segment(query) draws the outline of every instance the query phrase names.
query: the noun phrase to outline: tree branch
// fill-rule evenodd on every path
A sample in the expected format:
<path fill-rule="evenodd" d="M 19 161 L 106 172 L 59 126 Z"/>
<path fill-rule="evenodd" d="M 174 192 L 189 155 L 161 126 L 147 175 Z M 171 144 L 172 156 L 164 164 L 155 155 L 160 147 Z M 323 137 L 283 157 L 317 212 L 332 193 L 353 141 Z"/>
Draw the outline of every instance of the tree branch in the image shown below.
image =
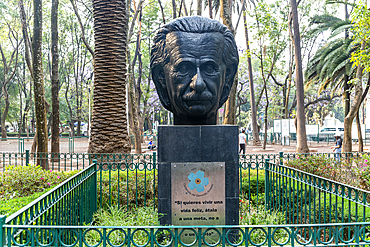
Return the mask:
<path fill-rule="evenodd" d="M 73 7 L 74 12 L 78 20 L 81 30 L 81 37 L 85 45 L 93 57 L 94 57 L 94 52 L 88 43 L 85 37 L 84 31 L 85 29 L 83 25 L 79 14 L 76 6 L 74 0 L 70 0 L 71 3 Z"/>
<path fill-rule="evenodd" d="M 315 104 L 322 101 L 327 101 L 331 100 L 335 98 L 341 97 L 343 95 L 341 94 L 339 95 L 335 95 L 332 97 L 328 96 L 320 98 L 317 98 L 316 100 L 308 102 L 304 107 L 306 108 L 311 105 L 314 104 Z"/>

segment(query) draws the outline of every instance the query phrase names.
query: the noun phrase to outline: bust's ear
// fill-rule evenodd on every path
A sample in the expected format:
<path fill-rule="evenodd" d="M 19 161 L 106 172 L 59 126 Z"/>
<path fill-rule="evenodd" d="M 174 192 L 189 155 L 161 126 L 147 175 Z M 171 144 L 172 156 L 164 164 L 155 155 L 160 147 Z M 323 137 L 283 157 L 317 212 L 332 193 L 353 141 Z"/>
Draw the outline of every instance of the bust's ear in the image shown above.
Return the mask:
<path fill-rule="evenodd" d="M 159 66 L 155 66 L 157 67 L 152 68 L 152 76 L 157 92 L 161 102 L 165 109 L 172 111 L 171 109 L 171 105 L 167 89 L 166 85 L 165 76 L 164 72 L 163 67 Z"/>
<path fill-rule="evenodd" d="M 227 101 L 232 85 L 233 85 L 235 76 L 237 71 L 237 67 L 238 63 L 234 63 L 228 66 L 227 66 L 225 74 L 225 80 L 224 87 L 222 93 L 220 97 L 219 108 Z"/>

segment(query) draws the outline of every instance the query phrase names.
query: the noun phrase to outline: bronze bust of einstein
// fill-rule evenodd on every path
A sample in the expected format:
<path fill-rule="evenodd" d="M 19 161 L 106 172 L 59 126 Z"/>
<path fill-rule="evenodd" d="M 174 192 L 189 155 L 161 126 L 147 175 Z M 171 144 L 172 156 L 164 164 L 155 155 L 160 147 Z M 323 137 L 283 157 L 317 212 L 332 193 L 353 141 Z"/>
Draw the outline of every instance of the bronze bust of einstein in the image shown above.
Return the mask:
<path fill-rule="evenodd" d="M 187 17 L 179 18 L 165 25 L 159 30 L 154 39 L 154 43 L 151 53 L 151 69 L 154 83 L 161 102 L 163 106 L 174 114 L 174 125 L 216 125 L 217 110 L 226 102 L 235 77 L 239 61 L 238 53 L 234 38 L 232 34 L 226 26 L 215 20 L 199 16 L 192 17 Z"/>

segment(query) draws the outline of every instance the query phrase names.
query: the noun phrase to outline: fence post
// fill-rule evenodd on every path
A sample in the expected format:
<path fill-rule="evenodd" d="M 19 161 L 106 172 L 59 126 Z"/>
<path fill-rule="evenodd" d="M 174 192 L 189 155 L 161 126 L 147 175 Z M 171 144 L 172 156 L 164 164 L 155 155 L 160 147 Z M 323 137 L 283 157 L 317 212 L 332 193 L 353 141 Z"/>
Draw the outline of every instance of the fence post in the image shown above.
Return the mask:
<path fill-rule="evenodd" d="M 152 152 L 153 156 L 152 158 L 153 160 L 152 159 L 153 164 L 153 168 L 155 168 L 156 164 L 155 166 L 156 162 L 156 152 Z"/>
<path fill-rule="evenodd" d="M 29 150 L 26 150 L 26 166 L 30 165 L 29 164 L 30 153 Z"/>
<path fill-rule="evenodd" d="M 280 165 L 283 165 L 283 152 L 281 152 L 283 151 L 279 152 L 279 154 L 280 160 L 279 158 L 280 162 Z"/>
<path fill-rule="evenodd" d="M 97 180 L 97 160 L 95 159 L 93 159 L 94 168 L 93 183 L 92 197 L 93 199 L 93 212 L 96 212 L 97 210 L 97 185 L 98 187 Z M 101 180 L 100 182 L 102 182 Z"/>
<path fill-rule="evenodd" d="M 155 187 L 156 181 L 156 152 L 153 152 L 153 158 L 152 163 L 153 161 L 152 165 L 153 173 L 153 181 L 154 179 L 153 186 L 153 196 L 154 194 L 153 198 L 154 200 L 156 193 L 156 185 Z M 155 203 L 153 203 L 153 207 L 155 211 Z"/>
<path fill-rule="evenodd" d="M 0 246 L 5 246 L 5 228 L 4 228 L 6 217 L 5 215 L 0 215 Z"/>
<path fill-rule="evenodd" d="M 269 197 L 270 192 L 269 181 L 269 159 L 265 159 L 265 209 L 268 210 L 269 210 L 269 200 L 270 202 Z"/>

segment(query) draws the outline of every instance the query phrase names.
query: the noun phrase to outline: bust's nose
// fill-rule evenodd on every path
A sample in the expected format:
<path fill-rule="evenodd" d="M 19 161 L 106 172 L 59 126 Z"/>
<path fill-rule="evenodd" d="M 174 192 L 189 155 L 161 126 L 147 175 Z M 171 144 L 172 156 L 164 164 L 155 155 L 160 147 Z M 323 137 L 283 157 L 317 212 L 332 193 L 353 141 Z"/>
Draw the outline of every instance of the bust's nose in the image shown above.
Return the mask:
<path fill-rule="evenodd" d="M 192 78 L 192 82 L 190 84 L 190 88 L 191 88 L 196 91 L 203 91 L 205 89 L 206 85 L 201 75 L 200 70 L 201 69 L 197 68 L 197 74 Z"/>

